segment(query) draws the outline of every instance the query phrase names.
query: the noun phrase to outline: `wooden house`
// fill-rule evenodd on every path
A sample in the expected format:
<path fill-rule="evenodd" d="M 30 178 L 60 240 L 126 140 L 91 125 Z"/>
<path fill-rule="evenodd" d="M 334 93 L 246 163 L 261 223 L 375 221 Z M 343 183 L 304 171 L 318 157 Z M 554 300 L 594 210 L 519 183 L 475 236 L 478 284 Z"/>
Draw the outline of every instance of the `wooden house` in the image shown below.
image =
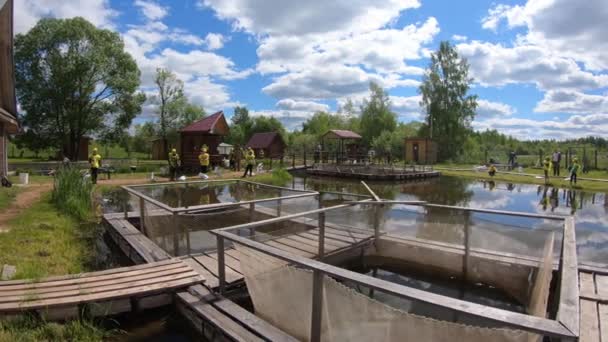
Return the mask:
<path fill-rule="evenodd" d="M 229 127 L 223 112 L 220 111 L 214 114 L 197 121 L 185 127 L 180 130 L 180 153 L 183 166 L 187 169 L 195 170 L 199 165 L 198 157 L 202 146 L 206 145 L 211 158 L 211 164 L 216 165 L 220 164 L 223 157 L 219 153 L 218 148 L 224 137 L 229 134 Z"/>
<path fill-rule="evenodd" d="M 255 153 L 256 157 L 262 156 L 262 151 L 265 158 L 283 158 L 286 144 L 280 134 L 276 132 L 266 132 L 264 133 L 255 133 L 249 140 L 246 146 L 253 148 Z"/>
<path fill-rule="evenodd" d="M 5 176 L 8 172 L 7 152 L 8 140 L 8 135 L 18 133 L 19 129 L 19 124 L 17 120 L 17 111 L 15 87 L 13 51 L 13 0 L 0 1 L 0 176 Z"/>
<path fill-rule="evenodd" d="M 409 163 L 420 164 L 433 164 L 437 162 L 437 143 L 429 138 L 405 138 L 405 153 L 404 160 Z"/>

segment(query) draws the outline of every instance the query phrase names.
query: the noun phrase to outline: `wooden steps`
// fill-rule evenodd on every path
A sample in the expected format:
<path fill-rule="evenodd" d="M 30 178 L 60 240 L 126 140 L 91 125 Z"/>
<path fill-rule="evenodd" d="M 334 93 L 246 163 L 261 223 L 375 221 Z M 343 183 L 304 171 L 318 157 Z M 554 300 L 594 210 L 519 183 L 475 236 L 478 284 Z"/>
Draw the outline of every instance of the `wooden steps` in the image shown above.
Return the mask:
<path fill-rule="evenodd" d="M 580 272 L 579 277 L 580 301 L 580 342 L 608 342 L 608 275 L 605 275 L 596 273 Z"/>
<path fill-rule="evenodd" d="M 177 289 L 203 282 L 204 278 L 185 263 L 178 259 L 172 259 L 159 262 L 95 272 L 49 278 L 38 280 L 17 280 L 0 282 L 0 314 L 10 314 L 33 310 L 43 310 L 47 313 L 55 309 L 65 310 L 68 306 L 78 311 L 78 306 L 84 304 L 103 303 L 107 307 L 112 307 L 106 314 L 113 314 L 131 310 L 133 306 L 140 308 L 147 308 L 169 304 L 171 300 L 170 294 Z M 154 304 L 154 300 L 158 300 L 158 305 Z"/>
<path fill-rule="evenodd" d="M 237 341 L 278 341 L 293 342 L 297 340 L 229 300 L 213 294 L 204 286 L 198 285 L 189 288 L 187 292 L 178 292 L 177 297 L 177 308 L 190 322 L 199 333 L 209 340 L 219 340 L 226 339 Z"/>

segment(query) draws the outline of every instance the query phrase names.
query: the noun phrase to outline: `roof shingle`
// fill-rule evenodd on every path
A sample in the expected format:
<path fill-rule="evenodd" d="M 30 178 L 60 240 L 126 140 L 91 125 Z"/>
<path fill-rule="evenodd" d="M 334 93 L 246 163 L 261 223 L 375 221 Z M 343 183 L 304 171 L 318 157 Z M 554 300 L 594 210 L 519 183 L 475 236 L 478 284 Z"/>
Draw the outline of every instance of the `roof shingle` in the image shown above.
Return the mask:
<path fill-rule="evenodd" d="M 191 124 L 181 129 L 180 132 L 193 132 L 208 133 L 212 133 L 213 129 L 220 118 L 224 115 L 223 111 L 219 111 L 209 116 L 194 122 Z"/>

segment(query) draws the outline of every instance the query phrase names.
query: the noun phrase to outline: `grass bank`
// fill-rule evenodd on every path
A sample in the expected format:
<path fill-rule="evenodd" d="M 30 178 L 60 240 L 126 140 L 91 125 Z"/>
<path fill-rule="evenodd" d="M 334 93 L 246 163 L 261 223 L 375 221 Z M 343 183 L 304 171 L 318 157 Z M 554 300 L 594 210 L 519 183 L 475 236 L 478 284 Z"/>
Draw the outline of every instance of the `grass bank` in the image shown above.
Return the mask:
<path fill-rule="evenodd" d="M 13 187 L 9 188 L 0 188 L 0 211 L 1 211 L 7 208 L 15 199 L 17 195 L 20 190 L 20 188 L 16 187 Z"/>
<path fill-rule="evenodd" d="M 292 180 L 293 176 L 289 172 L 284 169 L 274 169 L 272 172 L 260 174 L 248 179 L 257 182 L 277 186 L 284 186 Z"/>
<path fill-rule="evenodd" d="M 113 331 L 104 329 L 100 325 L 88 320 L 80 320 L 72 321 L 61 324 L 43 321 L 37 318 L 26 316 L 21 316 L 8 320 L 0 321 L 0 341 L 19 341 L 23 342 L 52 341 L 103 341 L 116 333 Z"/>
<path fill-rule="evenodd" d="M 487 172 L 464 171 L 458 170 L 440 170 L 442 175 L 491 180 L 519 183 L 545 185 L 544 177 L 540 179 L 532 176 L 508 174 L 506 174 L 499 172 L 493 177 L 489 176 Z M 571 185 L 569 181 L 564 180 L 565 176 L 562 177 L 550 178 L 549 184 L 553 186 L 565 188 L 573 188 L 587 191 L 602 192 L 608 192 L 608 182 L 602 182 L 578 180 L 577 185 Z M 579 175 L 579 177 L 588 178 L 608 179 L 606 176 L 606 172 L 600 171 L 596 171 L 583 175 Z M 534 174 L 540 176 L 542 175 L 542 170 L 526 169 L 524 173 Z"/>

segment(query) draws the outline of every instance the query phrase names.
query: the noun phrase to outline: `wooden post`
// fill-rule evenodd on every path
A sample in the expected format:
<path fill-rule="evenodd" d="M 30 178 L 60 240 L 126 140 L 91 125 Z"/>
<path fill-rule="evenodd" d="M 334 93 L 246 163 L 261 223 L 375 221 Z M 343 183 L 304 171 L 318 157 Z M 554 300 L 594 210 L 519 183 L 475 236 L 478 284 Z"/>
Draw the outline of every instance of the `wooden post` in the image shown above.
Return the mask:
<path fill-rule="evenodd" d="M 216 236 L 217 242 L 217 248 L 218 268 L 219 288 L 220 294 L 225 294 L 225 287 L 226 283 L 225 276 L 225 265 L 224 242 L 224 236 Z"/>
<path fill-rule="evenodd" d="M 378 267 L 374 267 L 372 273 L 372 277 L 376 278 L 377 276 Z M 369 293 L 370 298 L 374 298 L 375 289 L 373 288 L 370 289 L 370 295 Z"/>
<path fill-rule="evenodd" d="M 324 274 L 319 270 L 315 269 L 313 272 L 313 288 L 312 299 L 311 322 L 311 337 L 310 341 L 315 342 L 321 341 L 321 333 L 323 301 L 323 278 Z"/>
<path fill-rule="evenodd" d="M 292 169 L 295 169 L 295 158 L 296 156 L 294 152 L 292 155 Z"/>
<path fill-rule="evenodd" d="M 323 260 L 324 256 L 325 233 L 325 212 L 322 212 L 318 214 L 318 220 L 319 236 L 318 243 L 319 241 L 318 250 L 318 260 Z"/>
<path fill-rule="evenodd" d="M 140 197 L 140 228 L 142 233 L 147 236 L 149 234 L 147 234 L 144 221 L 145 221 L 145 202 L 143 197 Z"/>
<path fill-rule="evenodd" d="M 282 205 L 282 200 L 279 198 L 277 201 L 277 217 L 280 217 L 281 216 L 282 208 L 281 209 Z"/>
<path fill-rule="evenodd" d="M 470 213 L 466 213 L 465 218 L 463 230 L 464 230 L 464 248 L 465 252 L 463 262 L 462 270 L 463 274 L 463 278 L 465 282 L 468 280 L 468 267 L 470 255 L 470 232 L 469 217 Z"/>
<path fill-rule="evenodd" d="M 374 205 L 374 235 L 376 240 L 379 239 L 380 235 L 380 218 L 381 210 L 384 205 Z"/>
<path fill-rule="evenodd" d="M 255 202 L 251 202 L 249 206 L 249 222 L 253 222 L 254 218 L 255 208 Z M 252 237 L 255 235 L 255 228 L 249 228 L 249 232 L 251 238 Z"/>
<path fill-rule="evenodd" d="M 123 205 L 124 215 L 124 219 L 127 220 L 128 218 L 128 200 L 130 196 L 130 194 L 126 192 L 125 193 L 127 197 Z"/>
<path fill-rule="evenodd" d="M 303 157 L 304 168 L 305 166 L 306 168 L 307 163 L 307 159 L 306 150 L 304 150 Z"/>
<path fill-rule="evenodd" d="M 179 254 L 179 245 L 178 230 L 179 228 L 177 222 L 177 213 L 173 213 L 173 233 L 174 231 L 173 242 L 174 252 L 173 256 L 177 257 Z"/>

